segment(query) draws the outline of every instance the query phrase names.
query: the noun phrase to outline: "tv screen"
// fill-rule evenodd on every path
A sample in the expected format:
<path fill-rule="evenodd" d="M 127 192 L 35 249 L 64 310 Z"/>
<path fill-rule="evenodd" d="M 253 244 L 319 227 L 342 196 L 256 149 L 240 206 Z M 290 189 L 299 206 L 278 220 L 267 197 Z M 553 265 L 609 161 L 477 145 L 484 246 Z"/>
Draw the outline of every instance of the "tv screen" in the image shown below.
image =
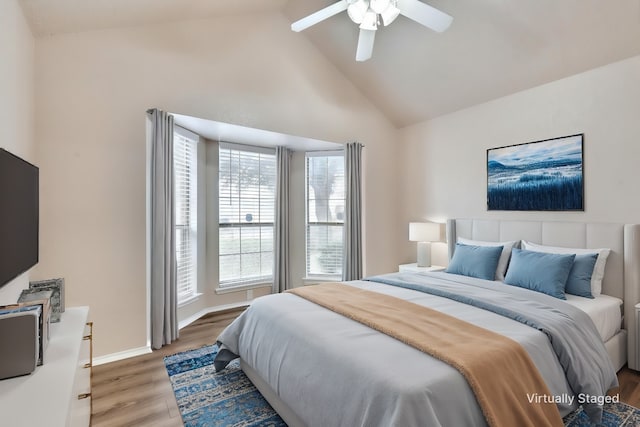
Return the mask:
<path fill-rule="evenodd" d="M 0 148 L 0 287 L 6 284 L 33 266 L 38 262 L 39 242 L 39 171 L 37 167 Z"/>

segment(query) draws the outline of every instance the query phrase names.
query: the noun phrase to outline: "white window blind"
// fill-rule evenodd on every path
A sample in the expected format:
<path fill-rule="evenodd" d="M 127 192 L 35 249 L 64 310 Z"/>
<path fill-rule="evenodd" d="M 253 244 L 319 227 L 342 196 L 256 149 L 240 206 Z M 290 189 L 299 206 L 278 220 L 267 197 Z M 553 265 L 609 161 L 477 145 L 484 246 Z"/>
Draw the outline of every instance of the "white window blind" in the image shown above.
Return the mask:
<path fill-rule="evenodd" d="M 273 254 L 276 166 L 275 153 L 271 150 L 221 143 L 219 153 L 219 282 L 221 287 L 272 280 L 273 274 Z"/>
<path fill-rule="evenodd" d="M 343 250 L 343 233 L 345 198 L 344 167 L 344 156 L 342 152 L 333 153 L 307 153 L 306 162 L 306 192 L 307 196 L 306 211 L 306 268 L 307 276 L 341 276 L 342 272 Z"/>
<path fill-rule="evenodd" d="M 177 271 L 177 290 L 178 304 L 185 302 L 196 295 L 197 291 L 197 142 L 174 131 L 174 154 L 173 158 L 174 170 L 175 198 L 175 228 Z"/>

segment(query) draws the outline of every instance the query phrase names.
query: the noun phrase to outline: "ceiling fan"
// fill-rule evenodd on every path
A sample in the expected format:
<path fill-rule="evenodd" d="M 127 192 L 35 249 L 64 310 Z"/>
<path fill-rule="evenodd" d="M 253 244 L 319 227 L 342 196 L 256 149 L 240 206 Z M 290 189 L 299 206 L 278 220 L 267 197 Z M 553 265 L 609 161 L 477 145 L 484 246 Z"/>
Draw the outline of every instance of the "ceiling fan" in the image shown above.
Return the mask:
<path fill-rule="evenodd" d="M 393 22 L 400 14 L 420 24 L 437 32 L 444 32 L 450 25 L 453 18 L 447 14 L 418 0 L 339 0 L 331 5 L 293 23 L 290 28 L 295 32 L 299 32 L 346 10 L 350 19 L 359 26 L 360 30 L 356 55 L 356 61 L 365 61 L 371 58 L 372 54 L 376 31 L 380 21 L 386 26 Z"/>

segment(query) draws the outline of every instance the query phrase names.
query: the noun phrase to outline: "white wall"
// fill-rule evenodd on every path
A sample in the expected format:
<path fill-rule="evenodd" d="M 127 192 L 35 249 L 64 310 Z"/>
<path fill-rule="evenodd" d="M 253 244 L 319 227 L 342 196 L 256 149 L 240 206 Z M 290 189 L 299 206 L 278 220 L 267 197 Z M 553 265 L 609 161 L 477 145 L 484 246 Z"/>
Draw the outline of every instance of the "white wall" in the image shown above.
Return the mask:
<path fill-rule="evenodd" d="M 34 120 L 34 39 L 17 0 L 1 0 L 0 5 L 0 147 L 26 160 L 39 166 L 35 154 L 33 134 Z M 7 304 L 16 302 L 21 290 L 27 287 L 31 272 L 27 271 L 0 289 L 0 304 Z"/>
<path fill-rule="evenodd" d="M 441 221 L 451 217 L 472 217 L 636 223 L 640 222 L 640 200 L 638 196 L 640 145 L 640 55 L 564 79 L 402 129 L 404 175 L 404 221 L 425 219 Z M 584 132 L 584 164 L 585 212 L 488 212 L 486 208 L 486 149 L 567 135 Z M 415 247 L 406 243 L 401 255 L 406 260 L 415 259 Z"/>
<path fill-rule="evenodd" d="M 68 306 L 88 304 L 95 324 L 96 352 L 98 356 L 146 345 L 145 293 L 145 110 L 151 107 L 202 118 L 336 142 L 358 140 L 365 143 L 365 266 L 367 275 L 396 269 L 401 226 L 398 210 L 397 130 L 301 35 L 290 31 L 290 22 L 279 14 L 259 14 L 191 22 L 43 37 L 36 41 L 36 132 L 42 177 L 41 276 L 65 276 Z"/>

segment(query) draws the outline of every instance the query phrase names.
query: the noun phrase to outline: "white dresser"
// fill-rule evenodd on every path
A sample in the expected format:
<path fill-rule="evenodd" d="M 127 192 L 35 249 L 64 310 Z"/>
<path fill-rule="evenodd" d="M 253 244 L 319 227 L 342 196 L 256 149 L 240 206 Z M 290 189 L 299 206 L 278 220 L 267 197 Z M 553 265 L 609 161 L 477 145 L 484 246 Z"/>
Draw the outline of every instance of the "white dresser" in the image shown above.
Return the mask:
<path fill-rule="evenodd" d="M 1 424 L 14 427 L 26 427 L 43 426 L 52 427 L 89 426 L 91 413 L 91 375 L 92 337 L 91 324 L 87 324 L 89 307 L 67 308 L 60 322 L 51 324 L 49 345 L 44 355 L 44 364 L 29 375 L 0 381 L 0 408 Z"/>

